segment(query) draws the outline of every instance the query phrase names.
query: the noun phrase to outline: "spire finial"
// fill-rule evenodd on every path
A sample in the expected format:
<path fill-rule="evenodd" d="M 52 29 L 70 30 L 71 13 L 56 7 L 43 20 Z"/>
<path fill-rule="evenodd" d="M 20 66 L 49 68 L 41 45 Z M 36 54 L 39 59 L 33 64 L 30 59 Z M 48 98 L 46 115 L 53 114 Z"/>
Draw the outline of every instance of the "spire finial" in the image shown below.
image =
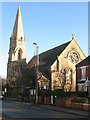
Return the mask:
<path fill-rule="evenodd" d="M 74 33 L 72 33 L 72 40 L 75 39 Z"/>
<path fill-rule="evenodd" d="M 20 8 L 20 5 L 18 5 L 18 8 Z"/>
<path fill-rule="evenodd" d="M 20 11 L 20 5 L 18 5 L 18 11 Z"/>

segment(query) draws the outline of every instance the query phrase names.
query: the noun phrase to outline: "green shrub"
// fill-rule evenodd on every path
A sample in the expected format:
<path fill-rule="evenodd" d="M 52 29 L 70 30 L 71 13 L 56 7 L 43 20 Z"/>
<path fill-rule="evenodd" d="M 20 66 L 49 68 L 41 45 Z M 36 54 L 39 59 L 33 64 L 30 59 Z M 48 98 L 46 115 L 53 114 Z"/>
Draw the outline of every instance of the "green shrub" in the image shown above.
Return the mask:
<path fill-rule="evenodd" d="M 49 96 L 53 95 L 54 96 L 67 98 L 68 97 L 87 97 L 87 92 L 65 92 L 60 89 L 56 90 L 39 90 L 38 93 L 39 96 Z"/>
<path fill-rule="evenodd" d="M 39 96 L 50 96 L 51 94 L 51 90 L 39 90 L 38 93 Z"/>

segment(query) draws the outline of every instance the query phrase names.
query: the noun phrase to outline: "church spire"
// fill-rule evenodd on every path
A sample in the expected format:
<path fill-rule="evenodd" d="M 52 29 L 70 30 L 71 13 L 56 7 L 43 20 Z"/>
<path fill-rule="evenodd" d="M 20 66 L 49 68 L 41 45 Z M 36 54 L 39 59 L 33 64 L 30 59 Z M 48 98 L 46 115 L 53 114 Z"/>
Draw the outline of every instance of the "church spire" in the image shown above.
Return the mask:
<path fill-rule="evenodd" d="M 10 43 L 9 54 L 7 68 L 7 79 L 12 87 L 12 84 L 13 86 L 13 91 L 15 87 L 16 86 L 18 85 L 16 81 L 17 81 L 16 73 L 18 76 L 19 76 L 21 72 L 21 65 L 23 68 L 23 65 L 26 65 L 26 56 L 25 43 L 25 39 L 23 31 L 22 20 L 20 9 L 20 7 L 19 5 L 17 12 L 15 21 L 13 30 L 12 34 L 10 38 Z M 15 84 L 13 85 L 13 80 L 14 78 L 14 82 Z M 14 91 L 13 92 L 14 94 Z"/>
<path fill-rule="evenodd" d="M 14 39 L 19 39 L 24 38 L 24 35 L 22 23 L 22 19 L 21 14 L 20 7 L 19 5 L 18 9 L 15 22 L 12 34 L 11 38 L 12 36 L 12 39 L 16 40 Z"/>

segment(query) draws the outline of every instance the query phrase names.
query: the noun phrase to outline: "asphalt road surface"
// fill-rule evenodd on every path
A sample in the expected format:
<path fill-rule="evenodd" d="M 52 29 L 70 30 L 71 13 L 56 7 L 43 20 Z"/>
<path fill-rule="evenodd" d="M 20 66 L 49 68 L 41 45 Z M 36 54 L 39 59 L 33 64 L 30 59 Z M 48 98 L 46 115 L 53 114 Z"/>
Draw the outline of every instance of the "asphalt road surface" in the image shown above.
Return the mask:
<path fill-rule="evenodd" d="M 72 114 L 63 112 L 56 111 L 43 108 L 39 106 L 32 105 L 25 103 L 13 101 L 3 101 L 2 104 L 2 116 L 5 118 L 9 118 L 7 119 L 11 118 L 15 120 L 16 117 L 16 119 L 19 118 L 23 119 L 30 118 L 85 118 L 84 116 Z"/>
<path fill-rule="evenodd" d="M 0 120 L 1 120 L 2 114 L 2 100 L 0 100 Z"/>

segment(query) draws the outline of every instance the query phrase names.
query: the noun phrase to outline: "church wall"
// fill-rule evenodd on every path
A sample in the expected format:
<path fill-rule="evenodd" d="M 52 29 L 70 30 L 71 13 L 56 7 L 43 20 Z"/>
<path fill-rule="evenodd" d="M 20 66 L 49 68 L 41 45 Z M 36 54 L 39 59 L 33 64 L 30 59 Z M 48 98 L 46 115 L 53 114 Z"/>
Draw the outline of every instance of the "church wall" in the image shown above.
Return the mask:
<path fill-rule="evenodd" d="M 84 54 L 78 45 L 75 40 L 72 40 L 71 42 L 66 48 L 60 55 L 59 57 L 58 55 L 59 65 L 59 71 L 57 71 L 57 59 L 51 67 L 52 75 L 51 74 L 52 85 L 52 89 L 65 89 L 63 90 L 68 91 L 76 91 L 76 70 L 75 65 L 85 58 L 85 55 Z M 72 61 L 70 60 L 69 55 L 69 54 L 71 51 L 75 51 L 78 55 L 78 59 L 79 58 L 76 62 L 72 60 Z M 55 81 L 57 81 L 57 83 L 56 88 L 54 87 L 55 85 Z M 64 69 L 66 73 L 63 72 Z M 62 75 L 66 74 L 65 75 L 65 76 Z M 57 87 L 58 84 L 59 87 Z M 66 84 L 68 85 L 65 85 Z M 63 87 L 60 87 L 61 86 Z"/>

